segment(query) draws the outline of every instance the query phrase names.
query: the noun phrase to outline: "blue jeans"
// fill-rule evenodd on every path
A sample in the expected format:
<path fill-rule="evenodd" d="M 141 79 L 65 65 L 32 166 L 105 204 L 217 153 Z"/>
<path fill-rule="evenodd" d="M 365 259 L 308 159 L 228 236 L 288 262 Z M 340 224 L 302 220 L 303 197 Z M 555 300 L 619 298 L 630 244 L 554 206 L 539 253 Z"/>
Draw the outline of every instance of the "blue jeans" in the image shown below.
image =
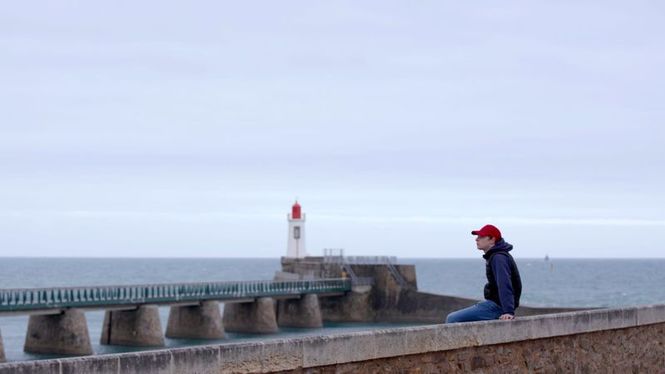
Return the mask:
<path fill-rule="evenodd" d="M 446 323 L 468 322 L 473 321 L 491 320 L 498 319 L 503 313 L 501 308 L 495 303 L 493 301 L 485 300 L 466 308 L 452 312 L 446 317 Z"/>

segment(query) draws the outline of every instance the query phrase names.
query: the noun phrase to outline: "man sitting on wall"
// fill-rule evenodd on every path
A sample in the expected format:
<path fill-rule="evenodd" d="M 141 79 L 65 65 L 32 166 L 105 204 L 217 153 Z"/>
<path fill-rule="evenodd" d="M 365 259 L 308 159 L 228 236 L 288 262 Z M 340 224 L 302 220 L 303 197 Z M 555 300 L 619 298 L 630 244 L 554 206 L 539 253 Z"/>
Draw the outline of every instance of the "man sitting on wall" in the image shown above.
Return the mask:
<path fill-rule="evenodd" d="M 512 245 L 504 241 L 499 229 L 492 225 L 485 225 L 479 230 L 475 230 L 471 233 L 477 236 L 475 240 L 478 249 L 484 252 L 483 257 L 486 261 L 486 274 L 488 283 L 484 286 L 484 294 L 485 300 L 474 305 L 451 313 L 446 317 L 446 323 L 451 323 L 498 319 L 505 320 L 514 320 L 514 313 L 519 304 L 522 287 L 521 280 L 517 266 L 509 251 L 513 249 Z"/>

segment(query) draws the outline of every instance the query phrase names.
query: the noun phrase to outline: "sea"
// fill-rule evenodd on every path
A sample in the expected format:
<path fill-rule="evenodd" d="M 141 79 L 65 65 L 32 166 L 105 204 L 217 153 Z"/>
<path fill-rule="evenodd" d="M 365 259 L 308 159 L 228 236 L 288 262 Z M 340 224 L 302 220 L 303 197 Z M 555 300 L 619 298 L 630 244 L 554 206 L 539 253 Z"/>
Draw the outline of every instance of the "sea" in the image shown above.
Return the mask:
<path fill-rule="evenodd" d="M 271 280 L 280 267 L 280 258 L 59 258 L 0 258 L 0 288 L 14 288 L 106 285 L 247 280 Z M 538 259 L 516 258 L 524 285 L 521 304 L 531 306 L 566 307 L 615 307 L 665 303 L 665 259 Z M 481 299 L 485 274 L 484 259 L 408 258 L 397 258 L 398 263 L 415 265 L 419 291 Z M 333 334 L 343 332 L 402 326 L 390 324 L 329 323 L 318 329 L 281 328 L 279 333 L 267 335 L 237 334 L 228 332 L 223 340 L 166 339 L 166 347 L 176 347 L 205 344 L 219 344 L 274 339 L 293 336 Z M 0 329 L 8 361 L 38 360 L 60 356 L 23 353 L 28 316 L 0 316 Z M 139 348 L 99 345 L 104 311 L 85 312 L 94 351 L 99 354 L 143 350 Z M 166 326 L 169 307 L 160 307 L 162 327 Z"/>

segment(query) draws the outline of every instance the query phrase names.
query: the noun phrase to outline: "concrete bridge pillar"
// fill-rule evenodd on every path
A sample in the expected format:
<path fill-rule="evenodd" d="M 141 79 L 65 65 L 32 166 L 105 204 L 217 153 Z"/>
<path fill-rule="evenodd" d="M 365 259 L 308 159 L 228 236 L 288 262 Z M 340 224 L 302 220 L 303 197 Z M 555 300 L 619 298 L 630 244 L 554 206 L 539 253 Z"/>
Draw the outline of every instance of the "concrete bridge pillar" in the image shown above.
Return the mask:
<path fill-rule="evenodd" d="M 278 331 L 278 327 L 276 317 L 274 299 L 265 297 L 259 298 L 254 302 L 242 303 L 226 303 L 224 307 L 223 320 L 224 327 L 228 331 L 248 333 L 274 333 Z"/>
<path fill-rule="evenodd" d="M 224 338 L 225 334 L 218 301 L 203 301 L 200 305 L 192 306 L 175 306 L 171 307 L 166 331 L 166 336 L 170 338 L 216 339 Z"/>
<path fill-rule="evenodd" d="M 162 331 L 158 307 L 153 305 L 141 305 L 136 310 L 106 311 L 103 326 L 101 340 L 101 344 L 135 346 L 164 346 L 164 337 Z"/>
<path fill-rule="evenodd" d="M 81 310 L 75 309 L 67 309 L 63 313 L 55 315 L 33 315 L 29 317 L 28 329 L 24 346 L 24 352 L 72 355 L 89 355 L 94 353 L 91 345 L 85 315 Z"/>
<path fill-rule="evenodd" d="M 3 344 L 2 337 L 1 333 L 0 332 L 0 363 L 6 362 L 6 358 L 5 356 Z"/>
<path fill-rule="evenodd" d="M 277 314 L 279 326 L 313 328 L 318 328 L 323 326 L 322 317 L 317 294 L 305 294 L 299 299 L 294 299 L 280 300 L 278 303 L 278 309 Z"/>

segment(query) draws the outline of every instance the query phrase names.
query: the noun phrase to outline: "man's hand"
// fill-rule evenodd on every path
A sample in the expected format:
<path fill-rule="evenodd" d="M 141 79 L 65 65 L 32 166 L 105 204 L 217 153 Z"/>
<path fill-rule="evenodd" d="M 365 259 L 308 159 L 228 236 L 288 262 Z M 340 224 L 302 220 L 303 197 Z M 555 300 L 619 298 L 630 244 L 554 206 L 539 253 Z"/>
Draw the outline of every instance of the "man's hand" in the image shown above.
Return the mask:
<path fill-rule="evenodd" d="M 504 314 L 499 317 L 500 320 L 513 320 L 515 317 L 513 315 L 509 314 Z"/>

